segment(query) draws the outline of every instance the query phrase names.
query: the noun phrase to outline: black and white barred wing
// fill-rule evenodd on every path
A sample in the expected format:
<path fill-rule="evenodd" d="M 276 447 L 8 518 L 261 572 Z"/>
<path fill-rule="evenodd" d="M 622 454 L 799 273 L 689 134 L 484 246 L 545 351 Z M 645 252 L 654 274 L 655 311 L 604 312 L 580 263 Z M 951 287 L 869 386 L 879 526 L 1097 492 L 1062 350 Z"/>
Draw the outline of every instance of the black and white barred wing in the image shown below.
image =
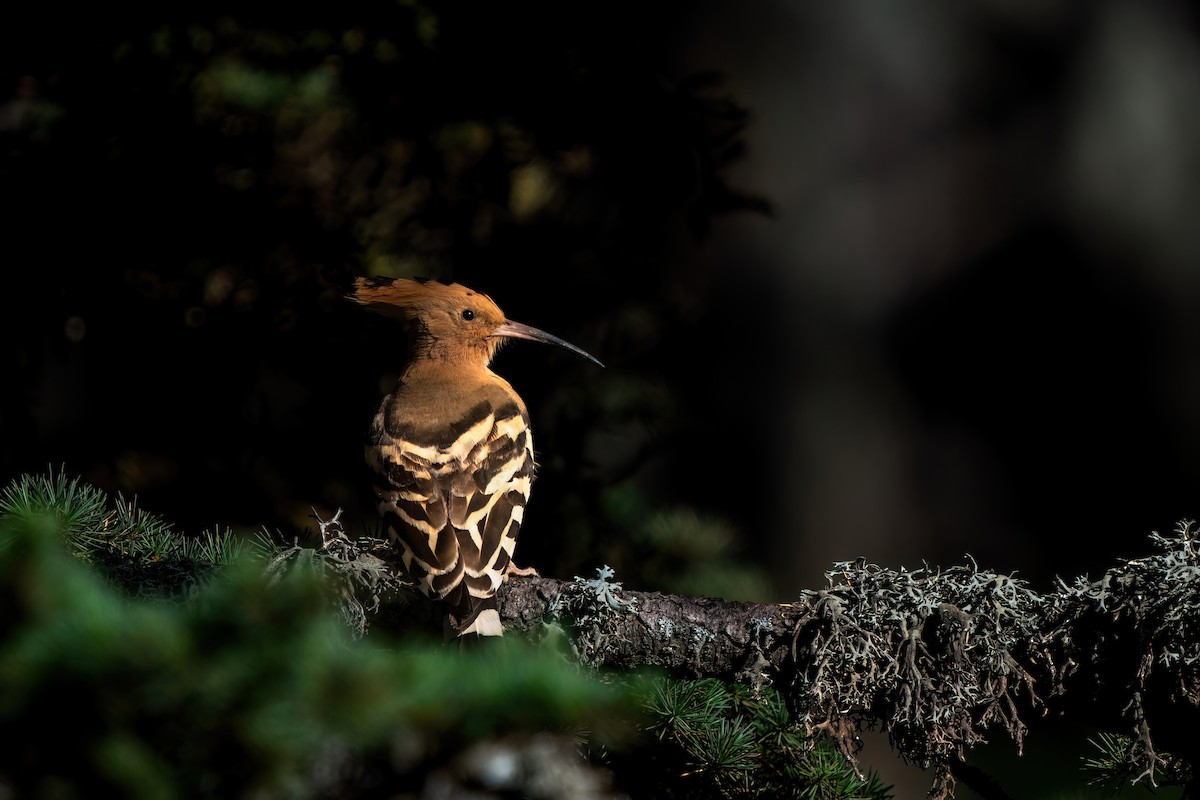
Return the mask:
<path fill-rule="evenodd" d="M 491 598 L 503 581 L 513 555 L 533 477 L 534 464 L 531 438 L 524 412 L 513 406 L 487 412 L 472 424 L 460 426 L 454 440 L 429 445 L 382 433 L 376 439 L 377 470 L 387 481 L 379 493 L 380 508 L 392 537 L 401 545 L 405 569 L 427 595 L 446 601 L 461 628 L 468 628 L 484 610 L 495 607 Z M 499 633 L 499 618 L 493 612 L 485 622 Z"/>

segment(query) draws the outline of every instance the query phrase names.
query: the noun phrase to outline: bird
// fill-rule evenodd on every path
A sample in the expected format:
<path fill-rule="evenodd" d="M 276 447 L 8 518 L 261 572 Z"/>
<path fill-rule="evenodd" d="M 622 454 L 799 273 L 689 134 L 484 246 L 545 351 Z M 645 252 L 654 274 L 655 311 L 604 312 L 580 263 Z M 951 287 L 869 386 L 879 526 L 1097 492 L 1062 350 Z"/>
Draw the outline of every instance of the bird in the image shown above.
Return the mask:
<path fill-rule="evenodd" d="M 383 399 L 369 427 L 366 440 L 366 461 L 375 474 L 378 508 L 391 540 L 400 547 L 402 569 L 425 595 L 445 605 L 447 638 L 504 635 L 494 595 L 509 574 L 537 574 L 531 569 L 517 569 L 512 559 L 535 473 L 534 448 L 527 405 L 508 382 L 490 369 L 490 362 L 501 346 L 511 339 L 525 339 L 564 347 L 603 367 L 600 361 L 579 347 L 534 327 L 509 320 L 490 297 L 458 284 L 416 279 L 356 278 L 350 298 L 369 311 L 401 319 L 410 335 L 409 359 L 394 390 Z"/>

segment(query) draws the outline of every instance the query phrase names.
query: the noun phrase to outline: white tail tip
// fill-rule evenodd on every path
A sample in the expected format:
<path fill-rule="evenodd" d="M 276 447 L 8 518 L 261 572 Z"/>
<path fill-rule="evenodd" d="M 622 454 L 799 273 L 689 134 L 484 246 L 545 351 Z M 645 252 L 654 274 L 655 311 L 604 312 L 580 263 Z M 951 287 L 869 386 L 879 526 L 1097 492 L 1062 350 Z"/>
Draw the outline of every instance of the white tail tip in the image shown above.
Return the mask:
<path fill-rule="evenodd" d="M 459 633 L 460 637 L 472 634 L 483 636 L 504 636 L 503 629 L 497 609 L 489 608 L 481 611 L 472 623 Z"/>

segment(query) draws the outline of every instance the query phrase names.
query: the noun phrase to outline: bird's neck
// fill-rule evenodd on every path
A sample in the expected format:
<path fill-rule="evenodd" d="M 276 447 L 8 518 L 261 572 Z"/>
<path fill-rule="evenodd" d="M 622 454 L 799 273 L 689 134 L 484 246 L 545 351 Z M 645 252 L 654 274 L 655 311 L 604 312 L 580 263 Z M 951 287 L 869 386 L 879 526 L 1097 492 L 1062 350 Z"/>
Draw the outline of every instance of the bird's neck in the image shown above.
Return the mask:
<path fill-rule="evenodd" d="M 432 365 L 450 365 L 453 369 L 468 371 L 486 370 L 500 343 L 501 339 L 481 339 L 465 341 L 432 337 L 425 328 L 418 327 L 411 332 L 411 363 L 428 362 Z"/>
<path fill-rule="evenodd" d="M 402 383 L 460 383 L 467 384 L 493 382 L 499 378 L 488 367 L 487 361 L 477 357 L 466 357 L 461 352 L 455 358 L 453 354 L 447 357 L 438 357 L 418 356 L 411 359 L 402 376 Z"/>
<path fill-rule="evenodd" d="M 477 361 L 459 369 L 447 362 L 427 359 L 416 359 L 409 364 L 392 393 L 384 400 L 381 412 L 388 421 L 388 431 L 412 431 L 431 440 L 434 432 L 445 427 L 447 422 L 467 418 L 482 403 L 493 409 L 513 404 L 525 415 L 525 406 L 510 384 L 487 368 L 486 364 Z"/>

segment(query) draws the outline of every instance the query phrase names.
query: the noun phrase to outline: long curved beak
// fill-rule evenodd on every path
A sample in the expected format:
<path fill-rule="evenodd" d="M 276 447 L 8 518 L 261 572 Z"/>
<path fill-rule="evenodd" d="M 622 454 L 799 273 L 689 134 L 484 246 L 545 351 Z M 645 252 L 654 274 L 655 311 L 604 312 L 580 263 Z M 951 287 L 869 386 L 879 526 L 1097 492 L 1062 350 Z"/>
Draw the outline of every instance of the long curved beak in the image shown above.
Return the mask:
<path fill-rule="evenodd" d="M 497 337 L 516 338 L 556 345 L 569 350 L 591 361 L 599 366 L 605 367 L 600 361 L 582 349 L 564 340 L 537 328 L 516 322 L 507 321 L 495 329 L 491 335 Z"/>

